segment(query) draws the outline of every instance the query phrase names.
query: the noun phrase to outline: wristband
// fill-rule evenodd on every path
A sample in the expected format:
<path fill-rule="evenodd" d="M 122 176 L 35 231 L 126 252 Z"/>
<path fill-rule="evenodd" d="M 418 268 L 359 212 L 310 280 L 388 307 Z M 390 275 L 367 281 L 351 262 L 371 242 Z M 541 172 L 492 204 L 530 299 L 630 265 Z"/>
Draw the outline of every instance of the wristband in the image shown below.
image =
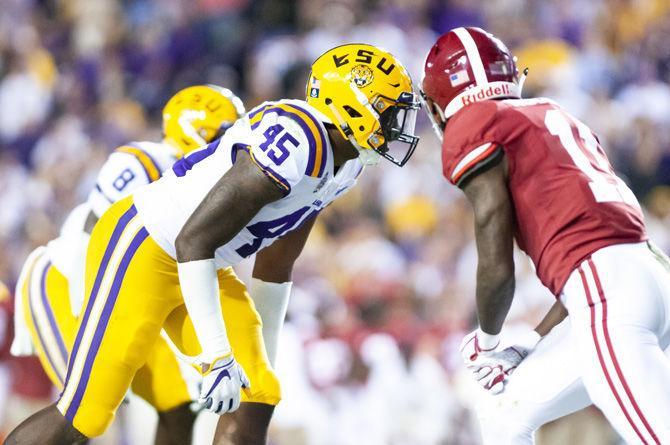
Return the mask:
<path fill-rule="evenodd" d="M 221 308 L 217 272 L 214 258 L 178 263 L 178 270 L 180 285 L 186 307 L 194 327 L 197 337 L 202 349 L 199 361 L 210 365 L 216 359 L 230 354 L 232 350 L 228 339 Z"/>
<path fill-rule="evenodd" d="M 533 350 L 537 344 L 542 338 L 542 337 L 538 332 L 534 330 L 530 330 L 520 337 L 518 342 L 516 343 L 517 345 L 527 349 L 529 351 Z"/>
<path fill-rule="evenodd" d="M 252 277 L 250 281 L 249 292 L 262 321 L 262 330 L 265 346 L 270 363 L 274 367 L 276 359 L 279 337 L 286 313 L 290 294 L 292 286 L 292 282 L 277 283 L 263 281 Z"/>
<path fill-rule="evenodd" d="M 498 334 L 494 335 L 486 333 L 479 328 L 476 335 L 477 345 L 481 351 L 490 351 L 495 349 L 498 345 L 500 340 Z"/>

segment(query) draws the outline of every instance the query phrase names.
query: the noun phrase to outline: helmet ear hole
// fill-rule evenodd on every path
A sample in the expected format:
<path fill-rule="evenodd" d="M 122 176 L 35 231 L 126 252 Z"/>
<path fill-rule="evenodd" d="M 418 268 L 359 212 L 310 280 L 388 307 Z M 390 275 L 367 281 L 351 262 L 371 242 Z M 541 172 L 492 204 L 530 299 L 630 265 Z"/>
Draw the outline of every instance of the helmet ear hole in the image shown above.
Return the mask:
<path fill-rule="evenodd" d="M 350 117 L 355 118 L 359 118 L 363 116 L 356 110 L 350 106 L 348 105 L 344 105 L 343 107 Z"/>

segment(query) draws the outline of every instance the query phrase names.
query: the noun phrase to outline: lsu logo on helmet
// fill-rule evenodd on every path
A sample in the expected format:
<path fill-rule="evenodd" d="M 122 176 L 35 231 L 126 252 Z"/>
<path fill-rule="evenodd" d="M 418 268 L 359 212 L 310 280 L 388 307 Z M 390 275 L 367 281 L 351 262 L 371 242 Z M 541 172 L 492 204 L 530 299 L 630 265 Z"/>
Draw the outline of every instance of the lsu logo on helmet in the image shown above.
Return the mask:
<path fill-rule="evenodd" d="M 373 81 L 374 75 L 372 71 L 368 66 L 362 65 L 357 65 L 352 69 L 351 74 L 353 82 L 355 83 L 357 87 L 362 88 L 368 85 Z"/>
<path fill-rule="evenodd" d="M 163 130 L 166 140 L 181 150 L 183 155 L 208 143 L 221 136 L 236 120 L 244 115 L 245 111 L 242 101 L 229 90 L 215 85 L 198 85 L 183 89 L 178 92 L 168 101 L 163 110 Z"/>
<path fill-rule="evenodd" d="M 414 133 L 416 114 L 421 105 L 413 90 L 411 78 L 400 61 L 383 49 L 367 44 L 346 44 L 332 49 L 321 55 L 313 64 L 306 90 L 307 102 L 331 120 L 337 127 L 344 138 L 349 140 L 358 150 L 361 161 L 366 164 L 376 164 L 381 156 L 400 166 L 408 161 L 417 145 L 419 139 Z"/>

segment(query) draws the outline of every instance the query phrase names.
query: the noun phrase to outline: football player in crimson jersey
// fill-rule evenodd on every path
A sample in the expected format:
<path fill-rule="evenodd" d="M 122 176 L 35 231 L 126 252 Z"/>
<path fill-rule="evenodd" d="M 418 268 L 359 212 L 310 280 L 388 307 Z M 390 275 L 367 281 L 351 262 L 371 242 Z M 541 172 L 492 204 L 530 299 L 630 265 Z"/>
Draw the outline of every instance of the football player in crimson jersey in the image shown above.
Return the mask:
<path fill-rule="evenodd" d="M 498 420 L 504 425 L 507 409 L 526 400 L 536 402 L 561 399 L 567 406 L 556 406 L 552 416 L 562 415 L 584 405 L 586 396 L 601 409 L 618 432 L 630 443 L 670 443 L 670 362 L 663 353 L 670 340 L 670 276 L 667 259 L 648 240 L 640 207 L 634 195 L 613 171 L 595 134 L 584 124 L 548 98 L 521 99 L 521 84 L 513 56 L 501 41 L 479 28 L 457 28 L 440 37 L 427 56 L 421 91 L 442 143 L 443 173 L 448 180 L 462 189 L 473 207 L 478 258 L 476 297 L 480 328 L 465 338 L 462 349 L 467 365 L 485 387 L 499 393 L 506 377 L 519 364 L 535 371 L 523 373 L 526 379 L 541 380 L 546 389 L 539 394 L 525 394 L 516 399 L 496 398 Z M 513 240 L 531 257 L 539 278 L 557 297 L 556 305 L 525 347 L 498 350 L 498 338 L 514 294 Z M 533 344 L 563 318 L 563 305 L 571 322 L 557 329 L 571 332 L 540 341 L 541 357 L 534 358 Z M 578 381 L 561 379 L 561 369 L 551 368 L 557 356 L 577 362 Z M 527 443 L 501 434 L 492 443 Z M 576 397 L 560 399 L 565 391 Z M 495 414 L 485 418 L 495 422 Z"/>

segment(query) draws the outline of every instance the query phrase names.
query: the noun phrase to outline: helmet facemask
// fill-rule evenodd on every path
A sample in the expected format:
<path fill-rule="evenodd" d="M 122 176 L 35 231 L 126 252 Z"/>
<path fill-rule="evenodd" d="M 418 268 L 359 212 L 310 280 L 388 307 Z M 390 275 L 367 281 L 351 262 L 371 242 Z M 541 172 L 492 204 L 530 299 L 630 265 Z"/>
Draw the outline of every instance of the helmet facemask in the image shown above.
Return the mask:
<path fill-rule="evenodd" d="M 446 119 L 443 112 L 439 106 L 421 90 L 420 95 L 421 101 L 431 123 L 433 129 L 438 139 L 442 142 L 443 140 L 443 135 L 446 124 Z"/>
<path fill-rule="evenodd" d="M 396 101 L 380 96 L 373 100 L 373 109 L 380 111 L 378 120 L 381 125 L 368 140 L 373 150 L 386 159 L 399 166 L 403 166 L 411 157 L 419 141 L 419 137 L 415 135 L 416 118 L 421 105 L 414 93 L 402 92 Z"/>
<path fill-rule="evenodd" d="M 414 93 L 402 92 L 396 101 L 379 95 L 369 103 L 366 97 L 352 85 L 351 89 L 364 107 L 374 116 L 377 122 L 376 128 L 367 139 L 368 148 L 361 146 L 354 136 L 353 132 L 332 101 L 326 101 L 339 126 L 348 139 L 359 152 L 359 158 L 364 165 L 374 165 L 379 162 L 380 156 L 399 166 L 404 166 L 412 155 L 419 141 L 419 137 L 415 135 L 415 128 L 416 118 L 421 105 Z M 345 111 L 352 118 L 361 116 L 359 112 L 348 106 Z"/>

